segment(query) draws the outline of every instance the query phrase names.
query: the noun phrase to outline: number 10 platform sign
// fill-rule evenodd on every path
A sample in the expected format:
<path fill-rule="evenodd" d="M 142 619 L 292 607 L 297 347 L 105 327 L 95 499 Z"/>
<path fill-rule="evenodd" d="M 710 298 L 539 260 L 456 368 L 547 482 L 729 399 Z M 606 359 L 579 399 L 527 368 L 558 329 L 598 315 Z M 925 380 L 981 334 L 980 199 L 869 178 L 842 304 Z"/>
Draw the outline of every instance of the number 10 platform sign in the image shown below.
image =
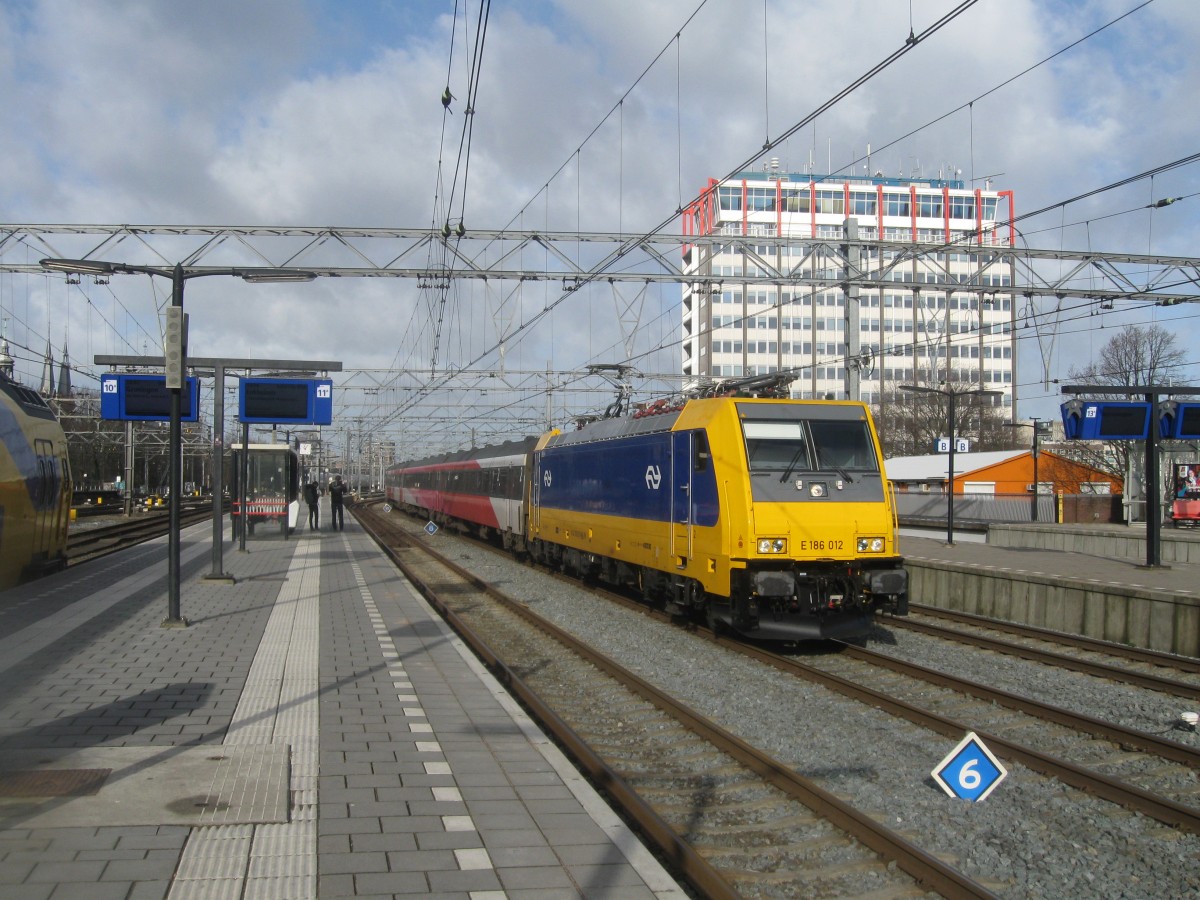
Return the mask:
<path fill-rule="evenodd" d="M 932 777 L 949 796 L 974 801 L 984 800 L 1008 774 L 1005 768 L 983 743 L 974 732 L 969 732 L 963 739 L 932 771 Z"/>

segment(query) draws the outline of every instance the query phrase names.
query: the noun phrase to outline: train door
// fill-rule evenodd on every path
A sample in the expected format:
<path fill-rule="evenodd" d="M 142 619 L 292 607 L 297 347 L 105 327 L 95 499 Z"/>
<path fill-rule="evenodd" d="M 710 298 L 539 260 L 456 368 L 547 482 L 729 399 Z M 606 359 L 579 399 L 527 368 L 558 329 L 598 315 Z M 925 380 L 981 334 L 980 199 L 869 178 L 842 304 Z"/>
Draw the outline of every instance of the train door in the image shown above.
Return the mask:
<path fill-rule="evenodd" d="M 521 532 L 526 538 L 531 539 L 535 528 L 541 520 L 534 522 L 534 517 L 538 514 L 535 502 L 535 497 L 533 485 L 534 480 L 533 473 L 535 469 L 534 455 L 531 451 L 526 456 L 522 466 L 520 490 L 521 506 L 520 505 Z"/>
<path fill-rule="evenodd" d="M 35 555 L 47 553 L 52 545 L 54 534 L 51 526 L 58 509 L 56 501 L 58 496 L 55 474 L 55 464 L 54 449 L 51 441 L 43 439 L 35 439 L 35 451 L 37 470 L 32 500 L 34 522 L 33 539 L 33 550 Z"/>
<path fill-rule="evenodd" d="M 531 453 L 529 466 L 530 470 L 527 487 L 528 493 L 530 539 L 535 536 L 540 537 L 540 523 L 541 502 L 540 497 L 542 482 L 542 454 L 535 454 Z"/>
<path fill-rule="evenodd" d="M 671 509 L 672 553 L 681 568 L 692 555 L 693 523 L 693 472 L 694 434 L 690 432 L 675 432 L 671 434 L 672 443 L 670 468 L 671 472 Z"/>

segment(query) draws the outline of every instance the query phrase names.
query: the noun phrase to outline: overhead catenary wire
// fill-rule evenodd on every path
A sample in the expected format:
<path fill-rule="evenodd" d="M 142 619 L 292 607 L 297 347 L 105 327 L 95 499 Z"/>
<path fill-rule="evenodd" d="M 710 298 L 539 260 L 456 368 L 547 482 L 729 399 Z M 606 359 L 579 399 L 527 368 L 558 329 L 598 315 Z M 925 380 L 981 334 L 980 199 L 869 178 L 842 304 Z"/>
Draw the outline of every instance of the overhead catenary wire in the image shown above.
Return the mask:
<path fill-rule="evenodd" d="M 511 341 L 514 335 L 505 335 L 505 340 Z M 681 186 L 679 196 L 681 200 L 683 196 L 682 190 Z M 547 306 L 551 306 L 551 302 L 547 301 L 545 305 Z M 576 151 L 576 160 L 578 160 L 578 151 Z M 680 209 L 684 205 L 680 202 Z M 911 3 L 910 5 L 910 15 L 911 13 Z M 589 315 L 590 313 L 590 306 L 589 308 Z M 1024 216 L 1021 217 L 1024 218 Z"/>
<path fill-rule="evenodd" d="M 646 74 L 658 59 L 657 55 L 654 60 L 650 63 L 639 77 L 629 89 L 622 96 L 609 112 L 592 131 L 584 142 L 585 144 L 596 134 L 611 115 L 614 110 L 619 111 L 621 110 L 623 100 L 630 95 L 633 90 Z M 949 19 L 944 19 L 923 31 L 920 37 L 917 36 L 913 27 L 912 28 L 911 12 L 911 3 L 910 5 L 910 32 L 907 40 L 906 41 L 906 47 L 914 46 L 931 34 L 939 27 L 944 24 Z M 525 331 L 535 324 L 536 318 L 542 315 L 562 300 L 561 296 L 558 300 L 551 304 L 547 304 L 543 311 L 537 315 L 534 320 L 529 321 L 525 323 L 519 328 L 517 333 L 508 334 L 503 337 L 506 342 L 511 342 L 515 338 L 519 338 L 519 333 Z M 814 115 L 807 117 L 799 123 L 792 129 L 782 135 L 773 142 L 768 140 L 767 145 L 770 146 L 777 145 L 781 140 L 785 140 L 788 135 L 798 127 L 803 127 L 806 122 L 810 122 L 815 120 L 815 113 Z M 577 187 L 576 192 L 578 195 L 580 188 L 580 158 L 579 160 L 581 149 L 583 145 L 582 143 L 579 148 L 576 149 L 572 155 L 575 157 L 577 170 Z M 1051 59 L 1081 42 L 1089 37 L 1099 33 L 1103 28 L 1095 30 L 1088 35 L 1069 45 L 1046 59 Z M 671 40 L 677 43 L 677 67 L 680 53 L 678 43 L 683 30 L 682 27 Z M 998 89 L 1013 79 L 1009 79 L 1005 82 L 980 95 L 981 97 L 986 96 L 993 91 Z M 689 18 L 689 23 L 705 4 L 701 3 L 692 14 Z M 475 362 L 477 362 L 488 354 L 492 350 L 487 350 L 480 356 L 476 358 Z M 838 99 L 839 98 L 834 98 L 830 103 L 818 110 L 817 113 L 821 112 Z M 953 12 L 949 15 L 953 15 L 965 9 L 970 4 L 965 4 L 962 8 Z M 1144 3 L 1124 15 L 1127 15 L 1148 4 Z M 1107 27 L 1125 16 L 1114 19 L 1114 20 L 1103 27 Z M 749 163 L 743 163 L 736 168 L 738 169 L 743 168 Z M 678 120 L 681 114 L 677 108 L 677 118 Z M 564 166 L 560 166 L 559 172 L 561 172 L 566 163 L 564 163 Z M 1031 67 L 1024 71 L 1029 71 L 1035 67 Z M 681 184 L 678 190 L 682 191 Z M 670 47 L 670 41 L 666 46 Z M 679 89 L 677 86 L 677 94 L 679 93 Z M 758 154 L 757 154 L 752 158 L 757 158 Z M 682 192 L 678 195 L 682 198 Z M 579 207 L 577 205 L 577 217 Z M 886 64 L 886 61 L 880 65 Z M 660 52 L 659 57 L 663 54 Z M 853 84 L 852 86 L 848 90 L 853 88 Z M 1019 76 L 1014 76 L 1014 78 L 1019 77 Z M 621 254 L 618 251 L 618 256 Z"/>
<path fill-rule="evenodd" d="M 99 307 L 81 282 L 71 281 L 67 283 L 68 291 L 74 290 L 83 296 L 89 315 L 94 313 L 115 339 L 132 353 L 138 353 L 136 346 L 114 320 Z M 161 341 L 161 335 L 152 335 L 142 324 L 141 320 L 134 314 L 106 280 L 93 279 L 93 286 L 103 287 L 115 310 L 119 308 L 144 339 L 158 345 Z M 13 309 L 8 309 L 5 316 L 22 325 L 26 333 L 40 344 L 45 343 L 53 347 L 53 339 L 48 329 L 43 335 L 40 326 L 27 321 Z M 77 363 L 69 365 L 71 373 L 99 384 L 99 375 L 94 366 Z M 45 351 L 26 348 L 31 352 L 36 360 L 45 362 Z M 161 312 L 161 306 L 152 280 L 151 289 L 157 307 Z M 12 346 L 25 346 L 17 344 L 12 336 L 7 337 Z M 53 277 L 47 274 L 44 278 L 48 281 Z"/>
<path fill-rule="evenodd" d="M 1042 62 L 1044 62 L 1054 58 L 1056 56 L 1060 55 L 1067 50 L 1084 40 L 1099 33 L 1103 28 L 1095 30 L 1088 35 L 1060 50 Z M 910 33 L 909 40 L 914 43 L 916 42 L 916 36 L 912 24 L 912 6 L 910 1 L 910 7 L 909 11 L 910 15 Z M 580 189 L 579 184 L 579 155 L 580 151 L 577 149 L 574 154 L 576 158 L 577 172 L 577 195 Z M 1003 86 L 1013 79 L 1009 79 L 1009 80 L 1000 84 L 988 91 L 980 95 L 980 97 L 984 97 Z M 1126 13 L 1125 14 L 1126 16 L 1149 4 L 1143 3 Z M 1125 16 L 1121 16 L 1104 26 L 1106 28 Z M 678 46 L 679 34 L 678 32 L 674 39 L 677 43 L 677 59 L 679 53 Z M 506 335 L 506 340 L 511 340 L 513 336 L 511 335 Z M 1027 72 L 1036 67 L 1030 67 L 1024 71 Z M 679 195 L 682 199 L 682 189 L 681 186 Z M 1020 218 L 1024 218 L 1031 214 L 1026 214 Z M 599 130 L 599 124 L 594 131 Z M 577 216 L 579 207 L 577 203 Z M 677 119 L 679 114 L 677 109 Z M 699 12 L 699 6 L 696 11 Z M 650 69 L 647 66 L 647 71 Z M 1019 76 L 1014 76 L 1014 79 Z M 679 204 L 682 208 L 682 203 Z M 590 313 L 590 306 L 589 308 L 589 315 Z M 705 4 L 701 4 L 702 7 Z"/>
<path fill-rule="evenodd" d="M 1081 196 L 1077 198 L 1068 199 L 1060 203 L 1069 203 L 1076 199 L 1079 199 L 1086 196 L 1091 196 L 1091 193 L 1095 193 L 1099 191 L 1100 190 L 1105 190 L 1105 188 L 1098 188 L 1098 190 L 1087 194 L 1081 194 Z M 1036 210 L 1030 214 L 1026 214 L 1021 216 L 1022 220 L 1025 218 L 1035 215 L 1037 215 L 1039 211 L 1040 212 L 1045 211 L 1043 210 Z M 1134 180 L 1139 177 L 1137 176 L 1133 176 L 1133 178 L 1125 181 L 1119 182 L 1117 182 L 1117 185 L 1108 186 L 1110 187 L 1115 186 L 1122 184 L 1126 184 L 1129 180 Z M 559 298 L 559 300 L 555 302 L 557 303 L 549 306 L 546 308 L 551 308 L 559 302 L 564 298 Z M 543 313 L 539 313 L 539 317 L 547 311 L 545 310 L 541 312 Z M 481 355 L 480 358 L 476 358 L 476 362 L 483 358 Z M 918 41 L 914 40 L 913 39 L 912 43 L 916 43 Z M 1097 34 L 1098 30 L 1096 32 L 1092 32 L 1092 34 Z M 818 365 L 818 362 L 814 362 L 814 365 Z M 620 253 L 619 252 L 617 255 L 618 259 L 620 255 Z M 743 167 L 738 167 L 740 168 L 744 168 L 744 164 L 743 163 Z M 1183 162 L 1187 162 L 1185 161 L 1181 161 L 1181 165 Z M 533 324 L 533 322 L 531 322 L 527 324 Z M 1147 4 L 1142 4 L 1143 7 Z M 1056 207 L 1059 204 L 1055 204 Z M 925 36 L 923 33 L 923 37 Z M 486 352 L 484 355 L 486 356 Z M 1145 176 L 1145 173 L 1144 175 L 1141 176 Z M 1074 44 L 1071 45 L 1074 46 Z M 1104 29 L 1099 29 L 1102 30 Z M 1079 42 L 1074 42 L 1077 43 Z"/>
<path fill-rule="evenodd" d="M 682 200 L 683 196 L 682 191 L 682 187 L 680 184 L 679 191 L 679 196 L 680 202 L 679 206 L 682 208 L 683 205 Z M 445 320 L 448 324 L 454 320 L 450 315 Z M 438 220 L 439 224 L 442 222 L 446 221 L 444 216 Z M 679 44 L 678 41 L 678 35 L 676 35 L 676 41 L 677 53 Z M 506 340 L 511 340 L 513 336 L 509 335 L 505 335 Z M 448 302 L 453 305 L 454 301 L 454 297 L 451 297 Z M 593 314 L 592 313 L 592 308 L 589 303 L 589 315 Z M 911 23 L 911 16 L 912 10 L 910 1 L 910 25 Z M 446 351 L 444 346 L 442 350 L 443 356 Z M 578 151 L 576 151 L 576 158 L 578 162 Z M 550 305 L 548 300 L 545 305 Z M 428 331 L 426 329 L 426 336 L 428 335 Z M 560 194 L 555 196 L 558 197 L 562 195 Z M 449 86 L 449 78 L 447 83 Z M 682 156 L 681 152 L 679 156 Z M 456 9 L 457 11 L 457 4 Z"/>
<path fill-rule="evenodd" d="M 642 71 L 570 154 L 546 180 L 547 185 L 565 171 L 573 158 L 577 159 L 584 147 L 597 135 L 631 95 L 665 54 L 672 44 L 679 40 L 680 36 L 710 0 L 702 0 L 676 31 L 674 36 L 664 45 Z M 534 202 L 541 188 L 508 220 L 501 230 L 508 229 L 514 222 L 518 221 L 529 205 Z"/>
<path fill-rule="evenodd" d="M 476 25 L 473 49 L 468 68 L 466 98 L 453 174 L 440 209 L 435 201 L 434 220 L 441 213 L 443 220 L 441 231 L 444 239 L 449 240 L 453 234 L 461 238 L 465 230 L 467 187 L 470 165 L 470 154 L 488 21 L 490 14 L 490 0 L 481 0 Z M 432 375 L 437 369 L 447 309 L 453 285 L 450 278 L 430 287 L 436 294 L 434 309 L 430 369 Z M 447 78 L 447 85 L 442 95 L 443 117 L 442 141 L 444 146 L 445 125 L 451 112 L 451 103 L 455 99 L 450 88 L 453 53 L 451 49 Z M 447 271 L 451 268 L 446 245 L 441 245 L 443 254 L 438 266 L 431 266 L 431 271 Z M 452 229 L 456 201 L 458 205 L 457 227 Z M 443 153 L 439 150 L 439 180 Z"/>
<path fill-rule="evenodd" d="M 979 0 L 964 0 L 916 35 L 912 35 L 897 49 L 885 57 L 802 119 L 786 129 L 774 139 L 768 139 L 764 147 L 732 168 L 726 179 L 747 168 L 765 152 L 778 145 L 869 81 L 976 4 Z M 580 287 L 598 279 L 636 247 L 647 242 L 675 220 L 680 211 L 676 210 L 652 229 L 623 241 L 618 248 L 580 276 L 576 288 L 562 293 L 519 325 L 505 340 L 510 343 L 513 338 L 528 332 Z M 465 365 L 468 369 L 496 352 L 499 344 L 492 344 Z M 384 425 L 402 416 L 407 409 L 403 405 L 386 418 L 379 424 Z M 669 47 L 669 42 L 639 77 L 639 81 Z M 595 134 L 612 113 L 611 109 L 607 116 L 593 129 L 588 138 Z M 632 91 L 632 87 L 622 95 L 622 101 Z M 518 217 L 519 213 L 504 228 L 508 228 Z M 698 13 L 703 4 L 691 15 Z M 613 109 L 619 109 L 620 101 Z M 565 163 L 557 171 L 562 171 Z"/>
<path fill-rule="evenodd" d="M 914 128 L 902 135 L 877 147 L 872 151 L 877 153 L 890 148 L 964 110 L 973 109 L 973 104 L 999 91 L 1082 44 L 1098 36 L 1106 30 L 1151 4 L 1155 0 L 1143 0 L 1143 2 L 1110 20 L 1104 24 L 1009 77 L 963 103 L 928 121 Z M 866 157 L 858 157 L 830 174 L 836 174 L 858 165 Z M 916 40 L 911 35 L 909 40 Z"/>

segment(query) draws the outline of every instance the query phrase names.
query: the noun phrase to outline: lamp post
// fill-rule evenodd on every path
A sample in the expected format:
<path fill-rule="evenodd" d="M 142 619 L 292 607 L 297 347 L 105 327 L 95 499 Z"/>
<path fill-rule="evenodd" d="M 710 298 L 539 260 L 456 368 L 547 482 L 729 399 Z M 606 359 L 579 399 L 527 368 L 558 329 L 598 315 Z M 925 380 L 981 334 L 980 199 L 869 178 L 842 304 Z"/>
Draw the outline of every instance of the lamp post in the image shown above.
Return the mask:
<path fill-rule="evenodd" d="M 912 385 L 900 385 L 899 389 L 917 393 L 938 394 L 948 398 L 948 473 L 947 488 L 948 492 L 947 523 L 947 545 L 954 545 L 954 467 L 955 445 L 955 415 L 957 398 L 964 396 L 1002 396 L 1002 392 L 993 390 L 979 389 L 956 391 L 951 389 Z"/>
<path fill-rule="evenodd" d="M 1006 423 L 1006 426 L 1011 428 L 1028 427 L 1033 427 L 1032 448 L 1033 476 L 1034 480 L 1031 504 L 1031 522 L 1037 522 L 1039 518 L 1038 511 L 1039 483 L 1039 441 L 1042 430 L 1042 420 L 1038 417 L 1031 417 L 1031 422 Z"/>
<path fill-rule="evenodd" d="M 315 273 L 296 270 L 264 268 L 187 268 L 178 263 L 171 267 L 138 265 L 92 260 L 47 258 L 40 261 L 41 268 L 51 271 L 93 275 L 140 274 L 170 278 L 172 286 L 172 311 L 168 316 L 168 335 L 175 323 L 176 335 L 173 342 L 169 337 L 164 350 L 167 389 L 170 395 L 169 420 L 169 530 L 168 553 L 168 613 L 162 627 L 183 627 L 188 624 L 180 612 L 180 526 L 182 483 L 182 429 L 181 424 L 183 375 L 186 370 L 186 329 L 182 313 L 185 281 L 193 278 L 219 275 L 238 277 L 248 282 L 306 282 L 315 279 Z"/>

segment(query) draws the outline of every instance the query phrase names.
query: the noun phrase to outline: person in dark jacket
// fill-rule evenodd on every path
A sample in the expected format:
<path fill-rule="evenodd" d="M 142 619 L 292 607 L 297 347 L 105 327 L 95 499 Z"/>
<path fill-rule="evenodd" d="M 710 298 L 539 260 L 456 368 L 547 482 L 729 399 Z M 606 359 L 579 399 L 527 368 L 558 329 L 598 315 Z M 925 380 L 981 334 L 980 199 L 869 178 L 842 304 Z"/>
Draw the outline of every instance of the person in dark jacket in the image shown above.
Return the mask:
<path fill-rule="evenodd" d="M 332 526 L 334 530 L 344 530 L 344 512 L 343 501 L 346 491 L 346 487 L 340 475 L 336 475 L 329 487 L 329 495 L 331 503 L 331 510 Z"/>
<path fill-rule="evenodd" d="M 307 503 L 309 512 L 308 521 L 308 525 L 309 529 L 314 531 L 318 530 L 319 520 L 319 501 L 320 493 L 316 482 L 312 481 L 305 484 L 304 491 L 304 496 Z"/>

